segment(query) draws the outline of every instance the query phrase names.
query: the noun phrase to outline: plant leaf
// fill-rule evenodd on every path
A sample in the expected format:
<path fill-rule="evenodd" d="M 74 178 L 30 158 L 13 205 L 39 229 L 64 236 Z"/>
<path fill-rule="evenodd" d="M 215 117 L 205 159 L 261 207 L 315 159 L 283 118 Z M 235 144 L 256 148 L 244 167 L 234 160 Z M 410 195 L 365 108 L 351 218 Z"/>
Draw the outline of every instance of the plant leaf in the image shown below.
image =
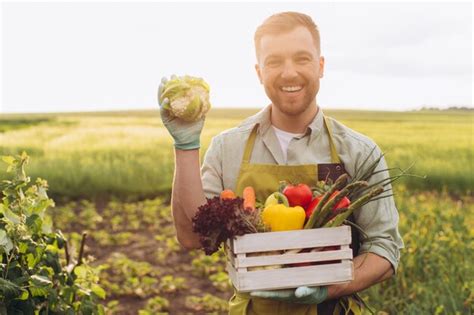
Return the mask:
<path fill-rule="evenodd" d="M 98 296 L 100 298 L 105 300 L 106 294 L 105 290 L 98 285 L 97 284 L 93 284 L 91 288 L 92 292 Z"/>
<path fill-rule="evenodd" d="M 39 275 L 33 275 L 32 274 L 31 279 L 35 285 L 44 286 L 52 285 L 52 283 L 50 279 L 46 277 Z"/>
<path fill-rule="evenodd" d="M 0 277 L 0 291 L 4 296 L 13 297 L 19 294 L 20 290 L 20 287 L 14 283 L 8 280 L 4 279 Z"/>
<path fill-rule="evenodd" d="M 2 156 L 2 160 L 6 163 L 10 165 L 14 163 L 15 159 L 13 156 Z"/>
<path fill-rule="evenodd" d="M 0 229 L 0 247 L 3 247 L 3 251 L 8 255 L 13 248 L 13 244 L 12 242 L 6 233 L 6 231 Z"/>
<path fill-rule="evenodd" d="M 27 218 L 25 223 L 33 234 L 37 234 L 40 230 L 41 232 L 42 221 L 39 215 L 37 214 L 33 214 Z"/>
<path fill-rule="evenodd" d="M 22 288 L 20 296 L 17 298 L 20 300 L 27 300 L 29 296 L 29 292 L 27 290 L 23 289 Z"/>

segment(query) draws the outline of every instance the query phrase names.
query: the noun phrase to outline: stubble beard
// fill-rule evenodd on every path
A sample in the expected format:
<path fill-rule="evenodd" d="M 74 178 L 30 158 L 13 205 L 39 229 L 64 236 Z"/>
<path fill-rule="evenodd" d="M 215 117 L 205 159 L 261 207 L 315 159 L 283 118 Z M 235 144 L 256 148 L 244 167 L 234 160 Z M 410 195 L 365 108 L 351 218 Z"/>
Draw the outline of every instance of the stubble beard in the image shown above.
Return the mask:
<path fill-rule="evenodd" d="M 286 102 L 278 95 L 273 96 L 275 97 L 270 98 L 273 104 L 277 110 L 286 115 L 292 117 L 298 116 L 302 114 L 308 110 L 312 104 L 316 104 L 316 96 L 319 90 L 319 83 L 314 91 L 313 95 L 310 95 L 305 91 L 302 101 L 287 102 Z M 297 102 L 302 102 L 298 104 Z"/>

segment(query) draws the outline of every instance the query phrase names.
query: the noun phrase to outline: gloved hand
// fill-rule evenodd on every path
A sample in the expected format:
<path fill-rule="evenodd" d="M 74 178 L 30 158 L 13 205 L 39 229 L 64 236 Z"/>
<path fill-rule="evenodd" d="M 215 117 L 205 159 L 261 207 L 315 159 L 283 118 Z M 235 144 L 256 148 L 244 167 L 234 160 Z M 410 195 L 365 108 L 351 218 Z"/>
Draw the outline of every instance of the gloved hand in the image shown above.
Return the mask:
<path fill-rule="evenodd" d="M 250 293 L 251 296 L 254 297 L 266 298 L 285 302 L 303 304 L 319 304 L 326 300 L 328 294 L 327 287 L 323 286 L 315 287 L 311 287 L 304 286 L 296 288 L 295 290 L 284 290 L 262 291 L 255 291 Z"/>
<path fill-rule="evenodd" d="M 161 94 L 163 91 L 165 83 L 167 82 L 167 78 L 162 78 L 161 82 L 158 89 L 158 100 L 160 107 L 160 115 L 163 123 L 174 140 L 174 145 L 177 149 L 184 150 L 191 150 L 200 148 L 200 135 L 203 128 L 205 117 L 202 118 L 194 122 L 188 122 L 173 116 L 170 113 L 164 106 L 169 103 L 169 99 L 165 97 L 160 104 Z"/>

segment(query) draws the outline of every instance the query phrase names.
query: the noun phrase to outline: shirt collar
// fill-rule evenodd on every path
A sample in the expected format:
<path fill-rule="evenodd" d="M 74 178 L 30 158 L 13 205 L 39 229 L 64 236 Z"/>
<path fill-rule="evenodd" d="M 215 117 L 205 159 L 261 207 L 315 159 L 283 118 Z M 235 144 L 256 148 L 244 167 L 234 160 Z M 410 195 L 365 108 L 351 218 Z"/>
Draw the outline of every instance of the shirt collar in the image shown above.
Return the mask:
<path fill-rule="evenodd" d="M 311 135 L 314 136 L 318 135 L 321 131 L 323 129 L 324 123 L 324 114 L 322 108 L 318 106 L 318 111 L 316 115 L 312 121 L 308 126 L 308 127 L 311 131 Z"/>
<path fill-rule="evenodd" d="M 243 127 L 246 126 L 251 126 L 253 129 L 254 124 L 259 124 L 258 133 L 265 134 L 271 126 L 271 121 L 270 117 L 271 111 L 271 104 L 266 106 L 254 115 L 248 118 L 242 122 L 239 126 Z M 320 133 L 323 128 L 324 124 L 324 114 L 322 109 L 318 106 L 318 111 L 316 115 L 309 125 L 305 133 L 305 135 L 309 133 L 311 138 L 315 137 Z"/>
<path fill-rule="evenodd" d="M 238 127 L 244 128 L 248 128 L 248 126 L 251 130 L 256 124 L 259 124 L 259 127 L 257 131 L 259 133 L 264 133 L 271 126 L 270 119 L 270 115 L 271 105 L 268 105 L 255 114 L 249 117 L 242 122 L 240 123 Z"/>

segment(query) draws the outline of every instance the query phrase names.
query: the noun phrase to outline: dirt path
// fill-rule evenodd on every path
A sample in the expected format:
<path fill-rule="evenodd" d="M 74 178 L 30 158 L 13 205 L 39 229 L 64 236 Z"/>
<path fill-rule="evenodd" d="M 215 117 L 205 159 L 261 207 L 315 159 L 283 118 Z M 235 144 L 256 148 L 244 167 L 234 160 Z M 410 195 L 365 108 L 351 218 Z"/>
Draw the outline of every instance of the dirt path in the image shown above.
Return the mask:
<path fill-rule="evenodd" d="M 160 199 L 134 203 L 113 203 L 80 201 L 56 207 L 54 212 L 64 214 L 55 218 L 55 224 L 71 239 L 87 230 L 88 234 L 85 250 L 85 257 L 93 256 L 95 260 L 91 264 L 105 269 L 100 274 L 100 283 L 107 293 L 107 298 L 104 305 L 108 305 L 108 314 L 138 314 L 140 310 L 148 309 L 148 314 L 210 314 L 226 314 L 225 306 L 232 293 L 226 278 L 222 276 L 224 269 L 224 261 L 222 257 L 208 257 L 199 251 L 187 251 L 177 243 L 169 212 L 169 206 Z M 164 303 L 161 307 L 146 307 L 152 300 Z M 75 218 L 64 216 L 65 212 L 73 210 Z M 213 275 L 219 277 L 211 280 Z"/>

